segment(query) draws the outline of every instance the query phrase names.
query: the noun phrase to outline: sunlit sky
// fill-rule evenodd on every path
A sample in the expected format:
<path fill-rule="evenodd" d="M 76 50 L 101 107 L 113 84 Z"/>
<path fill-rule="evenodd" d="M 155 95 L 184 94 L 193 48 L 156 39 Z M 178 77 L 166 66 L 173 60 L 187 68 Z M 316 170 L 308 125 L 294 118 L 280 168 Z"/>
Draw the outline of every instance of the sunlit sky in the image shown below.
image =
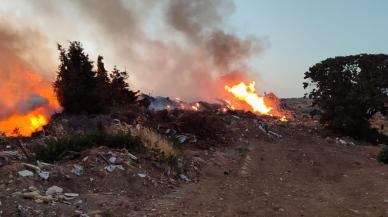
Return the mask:
<path fill-rule="evenodd" d="M 268 37 L 270 45 L 259 57 L 251 62 L 259 71 L 264 82 L 263 90 L 273 90 L 281 96 L 286 97 L 302 96 L 304 92 L 302 85 L 304 72 L 311 66 L 329 57 L 362 53 L 388 53 L 388 1 L 380 0 L 305 0 L 235 0 L 236 10 L 230 21 L 240 34 L 254 34 L 260 37 Z"/>
<path fill-rule="evenodd" d="M 260 76 L 260 91 L 273 92 L 282 97 L 298 97 L 303 96 L 304 92 L 302 85 L 304 73 L 311 66 L 329 57 L 365 53 L 388 53 L 388 1 L 383 0 L 262 0 L 234 0 L 235 6 L 234 12 L 230 17 L 226 18 L 226 22 L 232 31 L 243 38 L 250 35 L 263 39 L 268 43 L 266 49 L 250 61 L 251 65 Z M 4 4 L 0 4 L 0 11 L 5 19 L 9 18 L 8 13 L 25 19 L 21 19 L 23 23 L 31 22 L 44 28 L 46 26 L 54 36 L 49 47 L 55 47 L 55 42 L 62 42 L 68 40 L 80 40 L 85 42 L 87 49 L 93 53 L 98 53 L 101 43 L 89 44 L 90 35 L 85 36 L 83 28 L 77 29 L 79 38 L 67 38 L 74 35 L 67 32 L 60 26 L 52 29 L 53 24 L 57 21 L 63 22 L 62 18 L 44 20 L 36 18 L 40 15 L 30 12 L 24 1 L 5 0 Z M 157 29 L 160 17 L 156 16 L 153 22 L 147 24 L 147 29 Z M 66 21 L 71 24 L 77 22 L 77 17 L 69 16 Z M 39 13 L 47 13 L 46 18 L 51 16 L 49 9 L 43 8 Z M 106 50 L 103 55 L 111 56 Z M 73 11 L 65 11 L 66 16 Z M 106 16 L 115 16 L 111 14 Z"/>

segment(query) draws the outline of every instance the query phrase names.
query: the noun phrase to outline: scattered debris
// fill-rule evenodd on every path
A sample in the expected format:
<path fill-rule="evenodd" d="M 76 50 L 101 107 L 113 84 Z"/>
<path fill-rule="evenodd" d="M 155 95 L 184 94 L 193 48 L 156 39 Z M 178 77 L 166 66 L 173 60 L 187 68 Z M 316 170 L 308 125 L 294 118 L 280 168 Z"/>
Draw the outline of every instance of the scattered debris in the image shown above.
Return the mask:
<path fill-rule="evenodd" d="M 72 169 L 71 172 L 77 176 L 81 176 L 82 175 L 84 171 L 84 167 L 80 165 L 76 164 L 74 164 Z"/>
<path fill-rule="evenodd" d="M 111 164 L 107 166 L 106 165 L 105 170 L 109 172 L 113 172 L 116 168 L 121 170 L 125 170 L 123 166 L 121 165 L 113 165 Z"/>
<path fill-rule="evenodd" d="M 23 163 L 24 166 L 30 169 L 36 170 L 35 171 L 39 176 L 40 177 L 45 180 L 47 180 L 49 177 L 49 172 L 41 170 L 41 168 L 37 166 L 31 164 Z"/>
<path fill-rule="evenodd" d="M 346 141 L 337 137 L 336 139 L 336 143 L 339 144 L 345 145 L 348 143 Z"/>
<path fill-rule="evenodd" d="M 43 179 L 44 180 L 48 180 L 49 176 L 49 172 L 45 171 L 41 171 L 39 172 L 38 173 L 39 177 Z"/>
<path fill-rule="evenodd" d="M 128 152 L 128 155 L 133 161 L 137 162 L 138 160 L 138 158 L 134 155 Z"/>
<path fill-rule="evenodd" d="M 190 180 L 186 175 L 182 174 L 179 175 L 179 176 L 182 180 L 186 182 L 190 182 Z"/>
<path fill-rule="evenodd" d="M 80 196 L 79 195 L 78 193 L 65 193 L 64 195 L 64 199 L 67 200 L 72 200 Z"/>
<path fill-rule="evenodd" d="M 63 191 L 64 190 L 60 187 L 56 186 L 52 186 L 48 188 L 46 192 L 46 195 L 48 195 L 61 194 Z"/>
<path fill-rule="evenodd" d="M 186 142 L 188 138 L 187 136 L 183 135 L 179 135 L 175 138 L 177 138 L 180 144 L 182 144 Z"/>
<path fill-rule="evenodd" d="M 141 172 L 137 173 L 138 176 L 142 178 L 145 178 L 146 177 L 146 173 L 144 172 Z"/>
<path fill-rule="evenodd" d="M 18 174 L 23 177 L 30 177 L 34 175 L 34 173 L 29 170 L 21 170 L 23 171 L 19 171 Z"/>
<path fill-rule="evenodd" d="M 109 162 L 113 164 L 115 164 L 117 159 L 115 156 L 113 156 L 109 158 Z"/>

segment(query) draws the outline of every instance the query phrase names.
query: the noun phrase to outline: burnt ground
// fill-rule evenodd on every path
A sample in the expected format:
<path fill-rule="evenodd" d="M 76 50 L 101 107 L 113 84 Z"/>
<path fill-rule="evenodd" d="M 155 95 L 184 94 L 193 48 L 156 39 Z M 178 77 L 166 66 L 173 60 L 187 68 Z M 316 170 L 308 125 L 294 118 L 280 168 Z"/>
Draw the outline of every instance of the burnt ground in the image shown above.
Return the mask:
<path fill-rule="evenodd" d="M 180 148 L 180 155 L 184 156 L 185 162 L 190 169 L 182 172 L 176 171 L 165 165 L 146 160 L 141 157 L 139 162 L 131 162 L 124 150 L 113 150 L 101 147 L 83 152 L 80 157 L 70 160 L 64 160 L 46 169 L 51 171 L 49 181 L 43 181 L 36 176 L 30 177 L 21 177 L 16 173 L 25 168 L 18 159 L 0 168 L 0 196 L 2 216 L 79 216 L 83 212 L 89 216 L 326 216 L 388 216 L 388 166 L 376 162 L 376 157 L 380 148 L 346 138 L 338 138 L 322 133 L 316 121 L 307 116 L 306 102 L 294 98 L 288 106 L 296 114 L 296 120 L 284 123 L 272 120 L 265 120 L 271 133 L 266 133 L 259 127 L 256 119 L 246 115 L 232 114 L 226 116 L 226 130 L 221 140 L 198 140 L 197 144 L 205 141 L 206 145 L 188 144 Z M 20 194 L 36 189 L 42 193 L 53 184 L 62 187 L 65 192 L 79 193 L 79 198 L 63 201 L 59 200 L 49 203 L 23 198 Z M 110 173 L 103 168 L 107 165 L 98 157 L 98 153 L 115 156 L 122 161 L 123 170 L 117 169 Z M 70 171 L 74 165 L 84 165 L 84 171 L 79 177 Z M 185 180 L 179 177 L 179 173 L 184 173 L 190 180 Z M 209 147 L 209 141 L 216 143 Z M 138 176 L 144 173 L 145 177 Z"/>

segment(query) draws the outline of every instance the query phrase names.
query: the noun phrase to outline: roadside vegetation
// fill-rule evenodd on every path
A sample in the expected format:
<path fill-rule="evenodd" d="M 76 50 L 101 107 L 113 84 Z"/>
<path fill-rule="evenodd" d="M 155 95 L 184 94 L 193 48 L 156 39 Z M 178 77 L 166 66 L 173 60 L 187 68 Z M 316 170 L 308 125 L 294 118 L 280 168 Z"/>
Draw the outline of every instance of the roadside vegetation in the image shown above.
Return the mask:
<path fill-rule="evenodd" d="M 365 140 L 377 144 L 383 143 L 388 144 L 388 137 L 378 132 L 378 130 L 371 127 L 370 120 L 377 114 L 384 116 L 388 116 L 388 55 L 380 54 L 360 54 L 360 55 L 336 57 L 327 59 L 311 67 L 305 74 L 305 79 L 304 88 L 309 91 L 306 95 L 313 100 L 313 106 L 319 108 L 313 112 L 320 117 L 320 123 L 325 127 L 336 132 L 351 136 L 356 139 Z"/>

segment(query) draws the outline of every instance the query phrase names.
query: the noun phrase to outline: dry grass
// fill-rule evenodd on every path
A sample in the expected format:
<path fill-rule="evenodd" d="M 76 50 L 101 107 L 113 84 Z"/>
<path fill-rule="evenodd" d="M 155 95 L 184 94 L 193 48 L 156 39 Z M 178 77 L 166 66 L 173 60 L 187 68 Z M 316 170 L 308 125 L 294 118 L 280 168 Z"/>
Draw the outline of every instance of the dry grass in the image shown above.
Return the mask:
<path fill-rule="evenodd" d="M 135 126 L 137 127 L 131 129 L 131 133 L 135 136 L 139 137 L 143 143 L 146 148 L 152 149 L 156 149 L 162 151 L 166 156 L 174 155 L 176 154 L 175 149 L 174 149 L 172 144 L 166 139 L 161 136 L 153 130 L 149 128 L 139 125 Z"/>

